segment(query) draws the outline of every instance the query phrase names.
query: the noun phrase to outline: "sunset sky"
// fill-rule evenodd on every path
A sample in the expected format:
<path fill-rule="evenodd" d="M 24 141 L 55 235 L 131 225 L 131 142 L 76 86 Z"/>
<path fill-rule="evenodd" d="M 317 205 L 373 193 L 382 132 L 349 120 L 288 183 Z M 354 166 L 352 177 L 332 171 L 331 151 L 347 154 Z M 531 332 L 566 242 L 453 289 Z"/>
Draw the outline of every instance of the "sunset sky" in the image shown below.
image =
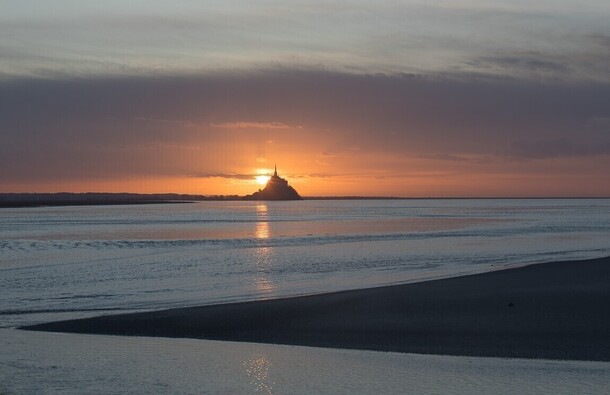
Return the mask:
<path fill-rule="evenodd" d="M 254 176 L 273 173 L 273 165 L 303 195 L 384 195 L 412 197 L 487 196 L 610 196 L 610 1 L 339 1 L 114 1 L 0 1 L 0 192 L 168 192 L 210 194 L 247 194 L 259 189 Z"/>

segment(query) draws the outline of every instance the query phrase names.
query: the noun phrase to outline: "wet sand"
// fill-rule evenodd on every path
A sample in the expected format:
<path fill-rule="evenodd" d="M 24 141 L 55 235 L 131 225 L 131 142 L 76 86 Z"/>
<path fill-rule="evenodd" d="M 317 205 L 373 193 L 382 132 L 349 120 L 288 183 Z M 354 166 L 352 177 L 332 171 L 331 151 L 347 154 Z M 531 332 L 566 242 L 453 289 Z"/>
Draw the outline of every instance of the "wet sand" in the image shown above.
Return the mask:
<path fill-rule="evenodd" d="M 547 263 L 468 276 L 410 284 L 272 300 L 174 309 L 153 312 L 115 315 L 34 325 L 22 329 L 46 331 L 139 336 L 180 337 L 253 342 L 435 354 L 610 361 L 610 257 L 591 260 Z"/>

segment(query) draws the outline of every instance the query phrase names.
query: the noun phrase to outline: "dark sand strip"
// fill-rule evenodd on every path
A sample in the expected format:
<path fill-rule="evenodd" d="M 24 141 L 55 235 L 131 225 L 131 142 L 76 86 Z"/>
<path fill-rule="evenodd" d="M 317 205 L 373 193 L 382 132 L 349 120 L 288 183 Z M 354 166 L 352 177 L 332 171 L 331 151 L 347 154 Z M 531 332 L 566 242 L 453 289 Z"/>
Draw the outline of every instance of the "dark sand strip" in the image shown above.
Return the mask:
<path fill-rule="evenodd" d="M 592 260 L 550 263 L 469 276 L 411 284 L 264 301 L 175 309 L 154 312 L 116 315 L 35 325 L 21 329 L 48 331 L 142 336 L 181 337 L 254 342 L 438 354 L 610 361 L 610 257 Z"/>

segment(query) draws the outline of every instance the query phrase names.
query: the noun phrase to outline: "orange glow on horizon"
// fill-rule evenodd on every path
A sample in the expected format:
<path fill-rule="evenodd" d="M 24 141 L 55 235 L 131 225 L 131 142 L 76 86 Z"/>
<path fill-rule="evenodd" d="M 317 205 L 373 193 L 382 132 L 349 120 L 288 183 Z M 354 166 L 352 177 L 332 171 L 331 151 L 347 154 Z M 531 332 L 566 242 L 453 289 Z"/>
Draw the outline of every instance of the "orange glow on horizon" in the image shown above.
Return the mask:
<path fill-rule="evenodd" d="M 208 156 L 201 167 L 228 162 L 227 168 L 214 169 L 208 172 L 201 171 L 189 176 L 168 176 L 94 177 L 87 179 L 46 180 L 35 182 L 13 182 L 0 185 L 0 192 L 86 192 L 179 193 L 203 195 L 247 195 L 255 192 L 266 183 L 272 170 L 261 167 L 262 158 L 269 163 L 278 162 L 278 176 L 285 178 L 303 197 L 326 196 L 381 196 L 426 198 L 431 197 L 515 197 L 610 196 L 610 175 L 602 173 L 604 157 L 582 160 L 578 158 L 537 161 L 535 172 L 531 162 L 519 162 L 497 161 L 481 165 L 473 161 L 452 162 L 405 156 L 401 157 L 372 152 L 359 152 L 329 155 L 320 152 L 317 144 L 308 145 L 304 144 L 297 149 L 287 144 L 266 144 L 270 146 L 264 151 L 256 149 L 255 144 L 245 158 L 242 152 L 225 152 L 226 160 Z M 591 172 L 586 168 L 593 164 L 600 174 L 583 175 Z"/>

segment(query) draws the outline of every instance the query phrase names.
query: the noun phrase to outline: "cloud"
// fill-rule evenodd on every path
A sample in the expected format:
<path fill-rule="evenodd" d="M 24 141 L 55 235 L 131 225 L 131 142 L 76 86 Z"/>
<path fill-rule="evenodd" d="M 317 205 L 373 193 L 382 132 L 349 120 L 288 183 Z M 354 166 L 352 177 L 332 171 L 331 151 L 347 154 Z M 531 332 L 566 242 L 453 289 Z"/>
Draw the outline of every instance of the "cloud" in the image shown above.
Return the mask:
<path fill-rule="evenodd" d="M 190 174 L 189 177 L 196 178 L 220 178 L 240 180 L 253 180 L 256 176 L 261 174 L 250 174 L 228 173 L 196 173 L 194 174 Z"/>
<path fill-rule="evenodd" d="M 587 121 L 591 124 L 597 126 L 604 126 L 609 127 L 610 125 L 610 117 L 592 117 Z"/>
<path fill-rule="evenodd" d="M 602 33 L 584 34 L 574 34 L 566 33 L 561 35 L 563 41 L 549 44 L 519 48 L 493 48 L 471 57 L 463 63 L 464 67 L 458 67 L 462 72 L 475 74 L 526 80 L 551 80 L 568 82 L 587 81 L 607 84 L 610 80 L 610 36 Z"/>
<path fill-rule="evenodd" d="M 531 53 L 520 53 L 507 55 L 489 56 L 485 56 L 479 57 L 470 62 L 470 64 L 482 69 L 489 69 L 498 68 L 515 71 L 519 73 L 545 73 L 562 74 L 571 72 L 570 68 L 566 63 L 562 63 L 551 59 L 540 53 L 529 52 Z"/>
<path fill-rule="evenodd" d="M 442 153 L 438 153 L 434 154 L 421 154 L 417 155 L 417 157 L 425 159 L 439 160 L 443 161 L 462 162 L 466 162 L 472 160 L 469 158 L 464 156 L 452 154 Z"/>
<path fill-rule="evenodd" d="M 212 123 L 209 125 L 215 128 L 230 129 L 302 129 L 302 126 L 291 126 L 281 122 L 265 122 L 243 121 L 238 121 L 236 122 Z"/>
<path fill-rule="evenodd" d="M 18 180 L 88 179 L 95 177 L 181 176 L 191 174 L 203 177 L 254 177 L 240 170 L 260 166 L 256 159 L 291 160 L 315 174 L 327 173 L 330 168 L 338 174 L 396 173 L 403 170 L 403 161 L 427 158 L 435 168 L 474 167 L 493 159 L 511 158 L 515 161 L 536 158 L 603 156 L 610 138 L 605 119 L 610 119 L 610 84 L 570 83 L 471 78 L 435 77 L 416 75 L 362 75 L 315 70 L 276 69 L 263 72 L 208 75 L 52 80 L 29 79 L 0 82 L 0 183 Z M 227 168 L 236 170 L 236 174 L 226 172 Z"/>
<path fill-rule="evenodd" d="M 134 117 L 133 119 L 134 121 L 145 122 L 149 122 L 167 124 L 169 124 L 191 126 L 193 125 L 193 122 L 189 121 L 178 120 L 168 119 L 153 118 L 145 117 Z"/>
<path fill-rule="evenodd" d="M 256 176 L 260 176 L 260 173 L 245 174 L 241 173 L 197 173 L 193 174 L 190 174 L 189 177 L 198 178 L 221 178 L 239 180 L 253 180 Z M 318 178 L 329 179 L 327 178 L 356 177 L 371 177 L 370 175 L 362 174 L 341 174 L 319 173 L 311 173 L 309 174 L 282 174 L 282 176 L 292 179 Z M 268 175 L 272 175 L 271 171 Z"/>
<path fill-rule="evenodd" d="M 311 173 L 313 174 L 303 175 L 297 176 L 297 178 L 309 178 L 307 177 L 316 178 L 321 178 L 325 179 L 338 177 L 340 176 L 336 174 L 320 173 Z"/>
<path fill-rule="evenodd" d="M 508 151 L 504 155 L 510 158 L 541 159 L 564 157 L 583 157 L 605 155 L 610 155 L 610 142 L 596 145 L 585 143 L 576 143 L 565 140 L 540 140 L 536 141 L 517 141 L 513 143 Z"/>
<path fill-rule="evenodd" d="M 607 50 L 610 49 L 610 36 L 597 33 L 599 34 L 591 34 L 588 36 L 595 44 L 600 46 Z"/>
<path fill-rule="evenodd" d="M 272 67 L 321 69 L 362 74 L 389 73 L 417 73 L 427 75 L 443 75 L 457 71 L 490 73 L 502 77 L 515 68 L 521 70 L 519 77 L 537 78 L 538 72 L 555 68 L 557 77 L 609 81 L 599 57 L 595 62 L 578 60 L 580 55 L 594 60 L 600 45 L 607 47 L 608 29 L 608 8 L 602 1 L 589 2 L 585 8 L 574 2 L 510 2 L 480 2 L 379 1 L 373 6 L 360 0 L 348 1 L 349 5 L 307 0 L 293 1 L 288 4 L 238 0 L 211 4 L 196 2 L 183 2 L 180 7 L 171 7 L 160 2 L 148 3 L 144 14 L 140 2 L 122 6 L 119 13 L 112 3 L 100 5 L 69 1 L 69 6 L 46 7 L 41 3 L 36 7 L 25 7 L 8 3 L 0 18 L 0 75 L 15 79 L 38 75 L 47 78 L 177 75 L 205 72 L 209 75 L 228 70 L 259 70 Z M 534 56 L 514 58 L 519 53 L 561 54 L 561 61 Z M 478 58 L 482 67 L 464 66 L 464 59 Z M 585 39 L 566 32 L 593 32 Z M 557 69 L 557 65 L 566 65 L 564 71 Z"/>

